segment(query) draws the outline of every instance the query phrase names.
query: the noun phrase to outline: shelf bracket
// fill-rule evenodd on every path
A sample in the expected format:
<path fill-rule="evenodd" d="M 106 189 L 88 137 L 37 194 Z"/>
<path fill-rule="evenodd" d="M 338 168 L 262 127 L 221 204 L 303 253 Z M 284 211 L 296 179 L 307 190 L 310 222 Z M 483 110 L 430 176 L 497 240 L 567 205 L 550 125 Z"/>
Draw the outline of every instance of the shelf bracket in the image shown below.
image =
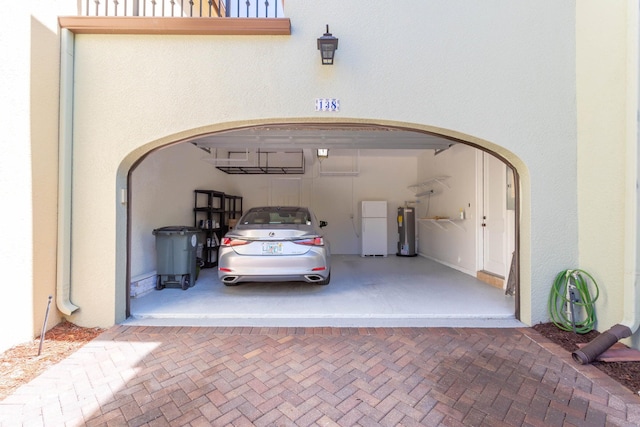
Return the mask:
<path fill-rule="evenodd" d="M 434 187 L 433 189 L 434 184 L 439 184 L 448 189 L 452 188 L 445 181 L 451 177 L 448 176 L 438 176 L 415 185 L 412 185 L 407 188 L 415 193 L 415 197 L 419 197 L 436 194 Z"/>
<path fill-rule="evenodd" d="M 427 218 L 423 218 L 418 220 L 420 222 L 425 222 L 434 224 L 436 226 L 441 229 L 445 231 L 449 231 L 446 227 L 441 224 L 443 223 L 449 223 L 456 227 L 457 228 L 463 231 L 465 231 L 465 229 L 454 220 L 450 219 L 437 219 Z"/>

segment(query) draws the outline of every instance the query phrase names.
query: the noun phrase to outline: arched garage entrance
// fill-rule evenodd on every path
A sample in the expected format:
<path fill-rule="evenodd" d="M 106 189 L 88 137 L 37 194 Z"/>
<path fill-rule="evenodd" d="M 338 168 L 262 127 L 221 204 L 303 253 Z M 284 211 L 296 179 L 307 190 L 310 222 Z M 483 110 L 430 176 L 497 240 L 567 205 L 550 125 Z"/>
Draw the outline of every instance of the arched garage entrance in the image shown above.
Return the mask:
<path fill-rule="evenodd" d="M 309 317 L 302 315 L 296 320 L 296 309 L 284 302 L 290 301 L 317 320 L 310 325 L 330 326 L 339 318 L 350 318 L 348 325 L 381 326 L 380 319 L 411 320 L 411 325 L 436 324 L 439 318 L 443 324 L 466 318 L 469 324 L 481 324 L 490 319 L 513 319 L 519 316 L 518 292 L 518 262 L 518 175 L 506 159 L 476 141 L 428 131 L 391 125 L 340 123 L 272 124 L 240 128 L 188 138 L 148 154 L 136 163 L 129 174 L 127 313 L 140 321 L 207 319 L 210 323 L 240 324 L 255 315 L 254 324 L 274 325 L 282 317 L 306 327 Z M 194 192 L 200 188 L 242 197 L 244 210 L 255 205 L 278 204 L 283 191 L 298 204 L 307 205 L 330 224 L 327 231 L 339 275 L 326 290 L 305 284 L 249 285 L 230 291 L 217 281 L 214 268 L 202 270 L 198 286 L 179 292 L 175 289 L 145 293 L 144 286 L 154 282 L 154 239 L 150 231 L 165 225 L 194 225 Z M 368 259 L 359 256 L 360 224 L 358 205 L 362 200 L 388 200 L 388 258 Z M 397 233 L 394 215 L 398 206 L 413 205 L 417 213 L 416 232 L 419 257 L 410 260 L 395 256 Z M 493 292 L 489 297 L 500 309 L 475 312 L 483 292 Z M 229 307 L 251 304 L 254 311 L 220 308 L 226 297 Z M 201 306 L 206 290 L 215 301 L 208 310 Z M 329 149 L 329 157 L 321 161 L 317 156 L 317 148 Z M 307 304 L 314 299 L 320 301 L 322 312 Z M 421 296 L 425 299 L 420 309 L 413 305 Z M 276 306 L 286 311 L 278 314 L 267 309 Z M 475 276 L 488 269 L 482 283 Z M 320 298 L 333 291 L 335 300 Z M 351 286 L 361 287 L 352 293 L 346 291 Z M 499 231 L 492 239 L 490 229 Z M 468 307 L 462 303 L 465 299 L 472 301 Z M 434 301 L 439 309 L 427 307 Z M 494 256 L 496 247 L 503 255 Z M 406 274 L 418 265 L 414 274 Z M 396 299 L 403 291 L 405 299 Z"/>

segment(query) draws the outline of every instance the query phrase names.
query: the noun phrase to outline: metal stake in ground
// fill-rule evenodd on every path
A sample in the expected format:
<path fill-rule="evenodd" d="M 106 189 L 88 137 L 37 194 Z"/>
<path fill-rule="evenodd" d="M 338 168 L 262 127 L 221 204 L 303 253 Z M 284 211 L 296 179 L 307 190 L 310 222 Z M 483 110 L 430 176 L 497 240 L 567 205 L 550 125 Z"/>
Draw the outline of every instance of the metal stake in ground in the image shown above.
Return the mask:
<path fill-rule="evenodd" d="M 38 356 L 40 356 L 42 349 L 43 343 L 45 336 L 47 322 L 52 298 L 51 294 L 48 298 L 48 302 L 45 315 L 45 319 L 44 320 L 40 338 L 39 350 L 38 351 Z"/>

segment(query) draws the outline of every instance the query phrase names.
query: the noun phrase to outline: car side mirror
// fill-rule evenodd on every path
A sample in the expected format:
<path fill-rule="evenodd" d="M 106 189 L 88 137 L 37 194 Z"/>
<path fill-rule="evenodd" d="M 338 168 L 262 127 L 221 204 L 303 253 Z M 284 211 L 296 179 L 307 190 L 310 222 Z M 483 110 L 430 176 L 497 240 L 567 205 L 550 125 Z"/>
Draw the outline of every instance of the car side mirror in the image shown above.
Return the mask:
<path fill-rule="evenodd" d="M 323 220 L 319 221 L 319 227 L 322 228 L 328 225 L 328 222 L 326 221 L 321 221 Z"/>

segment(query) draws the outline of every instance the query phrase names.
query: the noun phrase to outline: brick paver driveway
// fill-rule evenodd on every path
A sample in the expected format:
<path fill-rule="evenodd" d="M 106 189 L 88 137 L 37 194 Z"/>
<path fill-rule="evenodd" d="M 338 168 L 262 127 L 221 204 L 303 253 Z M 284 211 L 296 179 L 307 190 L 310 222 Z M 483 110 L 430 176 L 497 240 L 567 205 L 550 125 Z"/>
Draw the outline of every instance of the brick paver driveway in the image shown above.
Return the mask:
<path fill-rule="evenodd" d="M 590 366 L 576 366 L 569 354 L 530 329 L 381 328 L 187 328 L 116 326 L 0 403 L 0 425 L 91 426 L 117 425 L 182 426 L 228 425 L 247 426 L 399 426 L 523 426 L 634 426 L 640 424 L 640 399 Z"/>

